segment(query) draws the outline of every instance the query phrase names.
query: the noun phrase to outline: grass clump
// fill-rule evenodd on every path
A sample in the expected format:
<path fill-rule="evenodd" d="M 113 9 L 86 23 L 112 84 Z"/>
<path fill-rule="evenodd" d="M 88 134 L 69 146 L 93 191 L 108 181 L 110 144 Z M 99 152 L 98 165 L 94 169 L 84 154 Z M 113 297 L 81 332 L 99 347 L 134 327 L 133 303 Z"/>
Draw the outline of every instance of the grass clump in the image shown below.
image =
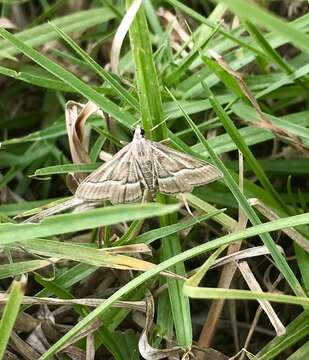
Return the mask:
<path fill-rule="evenodd" d="M 6 358 L 30 359 L 67 358 L 108 359 L 197 358 L 300 359 L 306 358 L 308 329 L 308 147 L 309 143 L 308 100 L 308 7 L 305 2 L 257 5 L 244 0 L 208 2 L 158 2 L 128 0 L 124 2 L 86 2 L 82 5 L 58 1 L 51 3 L 29 1 L 21 4 L 3 3 L 0 34 L 1 77 L 0 226 L 1 331 L 0 352 Z M 21 224 L 20 218 L 60 203 L 73 194 L 78 183 L 131 139 L 135 124 L 141 124 L 148 138 L 212 163 L 222 172 L 224 178 L 180 197 L 157 195 L 155 203 L 113 205 L 106 203 L 99 208 L 47 217 L 39 224 Z M 190 206 L 193 218 L 184 202 Z"/>

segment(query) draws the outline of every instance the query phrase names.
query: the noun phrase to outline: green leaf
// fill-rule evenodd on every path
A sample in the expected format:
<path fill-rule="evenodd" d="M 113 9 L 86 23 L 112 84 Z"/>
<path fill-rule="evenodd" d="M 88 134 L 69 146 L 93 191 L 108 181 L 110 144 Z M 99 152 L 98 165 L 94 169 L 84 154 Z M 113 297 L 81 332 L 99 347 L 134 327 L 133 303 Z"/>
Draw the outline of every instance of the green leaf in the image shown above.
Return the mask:
<path fill-rule="evenodd" d="M 31 260 L 27 261 L 13 263 L 0 265 L 0 279 L 2 279 L 12 277 L 26 273 L 31 272 L 44 267 L 49 266 L 51 265 L 51 261 L 45 260 Z"/>
<path fill-rule="evenodd" d="M 150 244 L 154 241 L 161 238 L 166 237 L 173 234 L 184 230 L 190 227 L 214 217 L 218 216 L 224 210 L 215 210 L 208 214 L 202 215 L 198 217 L 179 222 L 176 224 L 169 225 L 164 227 L 161 227 L 157 229 L 151 230 L 136 237 L 131 241 L 129 243 L 135 244 L 139 243 Z"/>
<path fill-rule="evenodd" d="M 64 242 L 42 239 L 32 239 L 30 240 L 23 241 L 23 246 L 28 252 L 53 258 L 62 258 L 95 266 L 98 266 L 124 270 L 129 269 L 144 271 L 149 269 L 152 265 L 151 263 L 138 259 L 120 254 L 116 254 L 104 249 L 104 250 L 93 248 L 68 242 Z"/>
<path fill-rule="evenodd" d="M 295 344 L 301 340 L 308 338 L 309 334 L 309 318 L 307 312 L 303 312 L 297 317 L 287 326 L 285 334 L 281 336 L 277 336 L 272 340 L 255 355 L 260 360 L 271 360 L 278 356 L 278 355 L 286 350 L 289 350 Z"/>
<path fill-rule="evenodd" d="M 7 302 L 5 306 L 3 311 L 2 316 L 0 323 L 0 358 L 3 359 L 8 342 L 16 320 L 25 290 L 26 278 L 22 276 L 21 280 L 17 281 L 14 280 L 11 286 L 10 294 Z"/>
<path fill-rule="evenodd" d="M 266 300 L 281 303 L 300 305 L 304 307 L 308 307 L 309 303 L 309 298 L 305 297 L 301 297 L 268 292 L 262 292 L 245 290 L 229 289 L 219 288 L 197 287 L 185 287 L 184 290 L 186 295 L 192 298 L 201 299 L 228 299 L 251 300 Z"/>

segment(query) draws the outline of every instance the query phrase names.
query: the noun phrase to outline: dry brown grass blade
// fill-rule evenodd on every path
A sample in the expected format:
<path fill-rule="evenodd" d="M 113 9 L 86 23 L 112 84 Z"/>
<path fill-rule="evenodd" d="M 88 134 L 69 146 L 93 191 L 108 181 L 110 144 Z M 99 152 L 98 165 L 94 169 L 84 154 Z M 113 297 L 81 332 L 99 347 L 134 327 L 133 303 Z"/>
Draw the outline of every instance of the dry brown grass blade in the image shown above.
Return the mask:
<path fill-rule="evenodd" d="M 176 16 L 171 12 L 161 7 L 159 8 L 157 13 L 162 19 L 164 23 L 164 27 L 167 28 L 171 26 L 173 30 L 170 35 L 170 39 L 171 47 L 175 50 L 180 54 L 182 58 L 186 58 L 188 56 L 188 52 L 184 49 L 187 47 L 189 51 L 193 48 L 193 42 L 191 41 L 191 37 L 187 32 L 181 25 Z"/>
<path fill-rule="evenodd" d="M 67 342 L 65 346 L 60 349 L 59 352 L 65 352 L 69 351 L 69 348 L 76 342 L 88 336 L 98 329 L 102 324 L 101 320 L 99 319 L 97 319 L 92 322 L 75 336 L 68 342 Z"/>
<path fill-rule="evenodd" d="M 22 304 L 27 305 L 34 305 L 67 306 L 80 305 L 92 307 L 97 307 L 103 303 L 107 299 L 84 298 L 86 299 L 62 299 L 43 297 L 36 297 L 24 296 L 22 300 Z M 140 311 L 145 312 L 146 310 L 146 306 L 144 301 L 118 301 L 111 306 L 118 308 L 128 308 L 132 310 Z M 0 294 L 0 305 L 5 304 L 8 300 L 8 294 Z"/>
<path fill-rule="evenodd" d="M 259 303 L 262 308 L 268 317 L 276 332 L 277 336 L 281 336 L 285 334 L 286 330 L 284 326 L 278 317 L 274 310 L 269 301 L 259 300 L 258 301 Z M 262 289 L 257 281 L 254 276 L 247 262 L 243 261 L 238 264 L 238 267 L 247 284 L 252 291 L 257 291 L 262 292 Z"/>
<path fill-rule="evenodd" d="M 117 30 L 112 43 L 111 54 L 111 60 L 110 62 L 112 71 L 118 75 L 118 69 L 120 53 L 123 42 L 125 37 L 128 32 L 131 25 L 142 3 L 142 0 L 134 0 L 131 5 L 128 9 L 119 26 Z"/>
<path fill-rule="evenodd" d="M 50 323 L 46 324 L 45 325 L 43 321 L 40 325 L 35 328 L 27 338 L 27 342 L 30 346 L 41 354 L 42 354 L 47 351 L 47 350 L 50 346 L 50 344 L 46 336 L 49 331 L 50 330 L 46 330 L 49 329 L 53 328 L 54 323 L 48 322 Z M 46 331 L 43 331 L 43 325 L 44 326 L 44 330 Z"/>
<path fill-rule="evenodd" d="M 206 348 L 210 347 L 213 338 L 216 330 L 220 315 L 222 311 L 224 304 L 224 299 L 212 301 L 208 314 L 207 318 L 203 326 L 198 342 L 198 346 L 202 348 Z M 235 262 L 233 262 L 225 265 L 222 270 L 218 284 L 218 288 L 229 288 L 230 286 L 236 270 L 237 270 L 237 266 Z M 241 208 L 239 206 L 239 217 L 238 222 L 235 227 L 234 231 L 245 229 L 247 224 L 247 218 L 244 214 Z M 239 151 L 239 186 L 242 192 L 243 190 L 243 156 Z M 239 252 L 241 246 L 241 242 L 238 242 L 229 246 L 227 251 L 227 255 L 233 254 Z M 201 353 L 198 356 L 198 360 L 205 360 L 205 355 Z M 237 337 L 237 329 L 234 329 L 235 340 Z"/>
<path fill-rule="evenodd" d="M 309 240 L 296 230 L 292 228 L 288 228 L 286 229 L 282 229 L 282 231 L 307 252 L 309 252 Z M 279 216 L 272 210 L 264 204 L 259 200 L 255 198 L 249 200 L 251 205 L 256 208 L 259 212 L 269 220 L 275 220 L 279 218 Z"/>
<path fill-rule="evenodd" d="M 17 333 L 13 331 L 10 336 L 9 345 L 14 351 L 15 352 L 21 356 L 22 356 L 22 359 L 33 360 L 37 359 L 42 355 L 38 352 L 23 340 Z"/>
<path fill-rule="evenodd" d="M 247 349 L 254 333 L 258 326 L 258 322 L 263 312 L 263 309 L 260 305 L 256 311 L 256 312 L 252 322 L 248 333 L 245 341 L 243 350 L 241 353 L 239 360 L 244 360 L 246 356 L 247 352 Z M 281 273 L 279 273 L 279 275 L 275 281 L 271 285 L 267 287 L 268 291 L 271 292 L 275 289 L 283 277 Z M 271 267 L 271 265 L 266 272 L 267 273 L 268 273 Z"/>
<path fill-rule="evenodd" d="M 70 359 L 75 360 L 85 360 L 86 355 L 85 351 L 76 346 L 68 346 L 67 348 L 63 350 L 63 353 L 67 354 Z"/>
<path fill-rule="evenodd" d="M 87 336 L 86 354 L 86 360 L 94 360 L 95 358 L 95 352 L 96 352 L 95 348 L 94 337 L 93 333 L 92 333 Z"/>
<path fill-rule="evenodd" d="M 249 258 L 265 255 L 270 254 L 270 253 L 266 246 L 262 245 L 264 246 L 259 246 L 251 248 L 249 248 L 235 252 L 229 254 L 216 260 L 212 266 L 210 268 L 212 269 L 229 263 Z M 281 247 L 277 246 L 279 250 L 283 253 L 283 249 Z"/>
<path fill-rule="evenodd" d="M 209 54 L 218 64 L 221 67 L 235 79 L 243 93 L 250 102 L 258 115 L 261 122 L 251 122 L 256 127 L 266 129 L 278 136 L 286 138 L 290 141 L 292 145 L 296 147 L 298 150 L 303 151 L 306 149 L 300 138 L 286 130 L 271 123 L 264 115 L 258 103 L 250 89 L 247 85 L 243 78 L 243 74 L 239 72 L 232 69 L 229 65 L 224 59 L 224 58 L 212 49 L 208 49 Z"/>

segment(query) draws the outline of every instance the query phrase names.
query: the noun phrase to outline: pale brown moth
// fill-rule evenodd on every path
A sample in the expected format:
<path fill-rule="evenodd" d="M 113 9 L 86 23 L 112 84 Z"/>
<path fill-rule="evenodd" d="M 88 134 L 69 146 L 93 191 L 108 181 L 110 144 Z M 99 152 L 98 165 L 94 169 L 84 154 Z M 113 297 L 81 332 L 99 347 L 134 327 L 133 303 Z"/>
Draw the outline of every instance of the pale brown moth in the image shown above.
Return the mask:
<path fill-rule="evenodd" d="M 106 162 L 82 181 L 77 188 L 74 198 L 54 207 L 45 210 L 40 213 L 29 218 L 25 222 L 33 222 L 38 221 L 45 217 L 65 210 L 76 206 L 96 204 L 107 199 L 113 204 L 141 201 L 145 192 L 150 193 L 153 199 L 157 190 L 164 194 L 172 195 L 182 193 L 191 192 L 195 186 L 200 186 L 212 182 L 223 175 L 217 168 L 205 161 L 196 158 L 175 150 L 162 144 L 148 140 L 144 136 L 144 130 L 139 126 L 137 126 L 134 133 L 133 140 L 112 157 L 112 159 Z"/>

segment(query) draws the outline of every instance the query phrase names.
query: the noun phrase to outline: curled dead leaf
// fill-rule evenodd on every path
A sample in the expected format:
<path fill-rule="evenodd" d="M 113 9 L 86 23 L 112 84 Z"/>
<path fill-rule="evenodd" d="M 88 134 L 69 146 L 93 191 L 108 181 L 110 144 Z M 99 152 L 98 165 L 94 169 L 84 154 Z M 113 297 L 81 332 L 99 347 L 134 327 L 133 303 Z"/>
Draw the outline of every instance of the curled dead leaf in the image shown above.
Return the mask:
<path fill-rule="evenodd" d="M 86 132 L 85 128 L 85 124 L 89 117 L 99 111 L 102 116 L 104 116 L 96 104 L 89 102 L 85 105 L 74 101 L 68 101 L 65 106 L 65 118 L 70 150 L 73 163 L 90 163 L 90 159 L 88 154 L 89 140 L 89 133 Z M 70 173 L 67 177 L 67 184 L 71 192 L 74 193 L 78 185 L 87 175 L 84 173 Z"/>
<path fill-rule="evenodd" d="M 180 347 L 175 347 L 168 349 L 158 349 L 151 346 L 148 341 L 148 334 L 150 333 L 153 322 L 154 316 L 154 301 L 152 295 L 149 293 L 146 297 L 146 321 L 144 329 L 140 337 L 138 345 L 140 353 L 145 360 L 156 360 L 163 359 L 169 357 L 177 356 L 184 353 L 184 349 Z"/>

